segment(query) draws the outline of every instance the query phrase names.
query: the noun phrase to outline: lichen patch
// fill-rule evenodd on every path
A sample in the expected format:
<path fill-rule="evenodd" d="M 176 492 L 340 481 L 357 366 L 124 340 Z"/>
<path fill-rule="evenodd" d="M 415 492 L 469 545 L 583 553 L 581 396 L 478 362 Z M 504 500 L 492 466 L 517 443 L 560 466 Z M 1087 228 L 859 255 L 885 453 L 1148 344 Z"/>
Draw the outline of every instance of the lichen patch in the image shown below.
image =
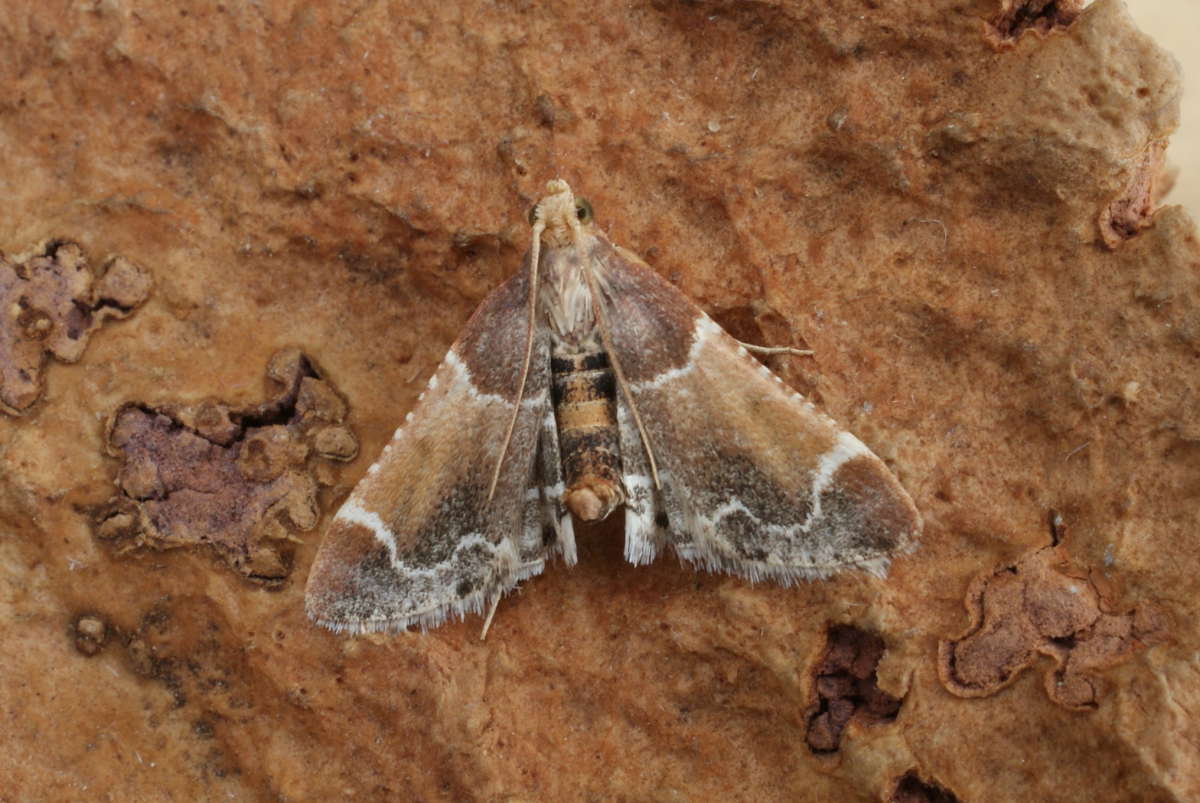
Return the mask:
<path fill-rule="evenodd" d="M 93 272 L 82 248 L 74 242 L 55 239 L 35 249 L 32 256 L 9 260 L 0 254 L 0 410 L 13 416 L 27 413 L 43 393 L 43 370 L 50 356 L 67 363 L 79 361 L 92 335 L 106 320 L 125 318 L 147 299 L 151 290 L 150 273 L 121 256 L 111 257 Z"/>
<path fill-rule="evenodd" d="M 1099 672 L 1128 660 L 1135 653 L 1167 638 L 1168 623 L 1165 614 L 1154 604 L 1143 604 L 1119 613 L 1103 591 L 1103 578 L 1070 562 L 1062 542 L 1028 552 L 1014 562 L 1001 565 L 971 583 L 965 600 L 971 623 L 959 637 L 939 643 L 938 671 L 945 689 L 960 697 L 988 697 L 1011 683 L 1041 655 L 1049 656 L 1055 664 L 1044 679 L 1046 693 L 1053 702 L 1073 710 L 1095 709 L 1104 690 Z"/>
<path fill-rule="evenodd" d="M 318 487 L 331 481 L 326 461 L 347 461 L 357 454 L 357 440 L 345 424 L 347 405 L 302 352 L 290 348 L 274 355 L 267 368 L 268 400 L 241 410 L 212 399 L 195 405 L 155 406 L 140 402 L 126 402 L 110 417 L 107 433 L 108 452 L 123 461 L 117 476 L 118 494 L 92 516 L 95 536 L 124 550 L 140 547 L 165 548 L 207 546 L 248 579 L 270 585 L 281 583 L 291 571 L 287 542 L 314 528 L 319 520 Z"/>

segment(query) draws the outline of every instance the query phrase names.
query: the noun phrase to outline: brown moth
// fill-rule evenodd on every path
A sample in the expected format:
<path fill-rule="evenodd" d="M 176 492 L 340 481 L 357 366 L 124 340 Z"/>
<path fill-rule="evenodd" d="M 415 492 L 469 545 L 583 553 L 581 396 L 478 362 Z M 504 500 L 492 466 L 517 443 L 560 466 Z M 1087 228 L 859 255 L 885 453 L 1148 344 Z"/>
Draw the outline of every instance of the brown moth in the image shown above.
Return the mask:
<path fill-rule="evenodd" d="M 435 627 L 449 618 L 481 612 L 558 554 L 570 566 L 577 561 L 571 514 L 585 521 L 601 520 L 622 505 L 625 510 L 625 557 L 634 564 L 649 563 L 664 546 L 697 567 L 786 584 L 856 568 L 884 576 L 891 557 L 914 547 L 922 524 L 911 499 L 878 456 L 770 372 L 702 311 L 633 254 L 612 244 L 592 220 L 591 207 L 556 179 L 531 212 L 532 242 L 522 270 L 482 302 L 392 440 L 337 513 L 318 552 L 307 586 L 306 609 L 313 621 L 337 631 L 363 632 Z"/>

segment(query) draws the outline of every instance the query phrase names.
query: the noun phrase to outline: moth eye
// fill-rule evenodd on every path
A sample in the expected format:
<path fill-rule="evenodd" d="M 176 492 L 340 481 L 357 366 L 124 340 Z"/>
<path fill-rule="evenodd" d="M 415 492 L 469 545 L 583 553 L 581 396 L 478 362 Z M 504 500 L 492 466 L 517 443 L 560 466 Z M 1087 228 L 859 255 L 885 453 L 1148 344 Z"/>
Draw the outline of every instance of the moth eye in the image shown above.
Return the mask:
<path fill-rule="evenodd" d="M 577 217 L 581 222 L 586 223 L 590 222 L 593 218 L 593 210 L 590 202 L 582 198 L 577 198 L 575 202 L 576 212 Z"/>
<path fill-rule="evenodd" d="M 537 212 L 538 208 L 536 204 L 529 208 L 527 216 L 529 224 L 532 225 L 536 223 L 537 217 Z"/>

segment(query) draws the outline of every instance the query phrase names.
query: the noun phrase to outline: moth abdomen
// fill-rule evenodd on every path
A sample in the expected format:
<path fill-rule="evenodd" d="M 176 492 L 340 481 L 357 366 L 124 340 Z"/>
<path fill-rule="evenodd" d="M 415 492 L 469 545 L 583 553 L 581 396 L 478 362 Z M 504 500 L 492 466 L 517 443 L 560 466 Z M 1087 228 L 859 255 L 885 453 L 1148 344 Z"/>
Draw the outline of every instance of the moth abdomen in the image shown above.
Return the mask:
<path fill-rule="evenodd" d="M 574 353 L 564 353 L 556 349 L 551 358 L 552 391 L 566 490 L 562 501 L 567 509 L 584 521 L 600 521 L 625 500 L 622 484 L 618 428 L 615 413 L 615 379 L 607 356 L 603 350 Z"/>

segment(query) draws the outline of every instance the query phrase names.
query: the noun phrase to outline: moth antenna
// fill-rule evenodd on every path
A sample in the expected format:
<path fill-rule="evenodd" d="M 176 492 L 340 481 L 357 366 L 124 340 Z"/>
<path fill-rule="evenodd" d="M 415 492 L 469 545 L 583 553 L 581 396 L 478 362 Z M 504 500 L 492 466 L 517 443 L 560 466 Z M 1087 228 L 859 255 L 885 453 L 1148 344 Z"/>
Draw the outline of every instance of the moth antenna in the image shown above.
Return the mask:
<path fill-rule="evenodd" d="M 540 237 L 545 225 L 539 214 L 533 225 L 532 230 L 533 239 L 530 251 L 531 261 L 529 280 L 529 293 L 527 335 L 526 349 L 516 399 L 513 407 L 513 411 L 494 470 L 487 497 L 489 503 L 493 499 L 504 461 L 519 415 L 525 387 L 531 363 L 536 320 L 537 280 L 540 251 Z"/>
<path fill-rule="evenodd" d="M 499 604 L 502 595 L 498 594 L 492 602 L 480 635 L 480 641 L 484 641 L 488 633 Z"/>
<path fill-rule="evenodd" d="M 640 439 L 646 452 L 655 489 L 662 489 L 657 469 L 657 462 L 647 433 L 630 390 L 618 357 L 612 346 L 607 324 L 600 301 L 600 290 L 591 269 L 587 269 L 583 271 L 587 281 L 602 345 L 608 356 L 616 383 L 628 405 L 639 433 Z"/>
<path fill-rule="evenodd" d="M 814 356 L 813 350 L 801 349 L 785 346 L 762 346 L 745 342 L 739 340 L 738 343 L 748 351 L 755 353 L 764 355 L 787 354 L 794 356 Z"/>

